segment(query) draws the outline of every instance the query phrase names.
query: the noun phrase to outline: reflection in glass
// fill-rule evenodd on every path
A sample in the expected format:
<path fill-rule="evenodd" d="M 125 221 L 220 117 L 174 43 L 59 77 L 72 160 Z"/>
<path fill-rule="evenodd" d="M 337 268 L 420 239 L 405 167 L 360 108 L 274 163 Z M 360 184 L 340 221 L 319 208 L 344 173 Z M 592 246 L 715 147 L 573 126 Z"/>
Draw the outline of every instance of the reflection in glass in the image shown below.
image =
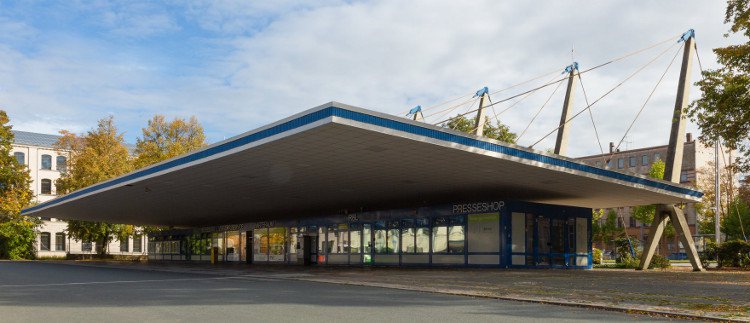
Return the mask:
<path fill-rule="evenodd" d="M 448 228 L 448 248 L 447 253 L 464 253 L 465 237 L 465 233 L 463 225 L 456 225 Z"/>
<path fill-rule="evenodd" d="M 285 260 L 285 248 L 286 232 L 286 228 L 282 227 L 278 227 L 274 228 L 270 228 L 268 236 L 269 242 L 268 241 L 269 251 L 269 261 L 274 261 L 279 262 Z"/>
<path fill-rule="evenodd" d="M 415 253 L 415 236 L 414 219 L 403 219 L 402 222 L 402 230 L 401 239 L 402 245 L 401 253 Z"/>
<path fill-rule="evenodd" d="M 433 245 L 432 243 L 434 253 L 443 253 L 447 251 L 448 243 L 448 228 L 445 226 L 441 226 L 437 227 L 434 227 L 432 232 L 433 234 Z"/>
<path fill-rule="evenodd" d="M 239 261 L 239 250 L 240 240 L 239 231 L 230 231 L 226 233 L 226 249 L 227 261 Z"/>
<path fill-rule="evenodd" d="M 362 252 L 361 243 L 362 235 L 361 230 L 357 229 L 350 229 L 350 239 L 349 252 L 353 254 L 357 254 Z"/>
<path fill-rule="evenodd" d="M 373 233 L 374 241 L 374 252 L 378 254 L 384 254 L 388 253 L 387 244 L 387 232 L 384 221 L 377 221 L 374 225 L 374 235 Z"/>
<path fill-rule="evenodd" d="M 268 260 L 268 249 L 269 245 L 268 242 L 268 229 L 263 228 L 253 230 L 253 262 L 264 262 Z"/>

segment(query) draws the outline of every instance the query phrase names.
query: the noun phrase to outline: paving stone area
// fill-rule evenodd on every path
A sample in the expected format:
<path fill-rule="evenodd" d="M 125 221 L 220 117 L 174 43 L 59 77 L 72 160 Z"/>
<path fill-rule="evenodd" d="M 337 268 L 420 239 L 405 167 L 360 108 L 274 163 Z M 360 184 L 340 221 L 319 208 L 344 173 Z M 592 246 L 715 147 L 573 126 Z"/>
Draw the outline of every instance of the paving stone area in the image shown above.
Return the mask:
<path fill-rule="evenodd" d="M 750 321 L 750 272 L 711 271 L 702 273 L 679 270 L 641 271 L 609 269 L 579 270 L 560 270 L 448 269 L 308 267 L 231 264 L 212 265 L 204 263 L 164 262 L 132 263 L 104 262 L 66 262 L 71 264 L 82 265 L 126 267 L 150 270 L 230 275 L 266 276 L 276 278 L 370 286 L 530 301 L 638 311 L 647 311 Z"/>

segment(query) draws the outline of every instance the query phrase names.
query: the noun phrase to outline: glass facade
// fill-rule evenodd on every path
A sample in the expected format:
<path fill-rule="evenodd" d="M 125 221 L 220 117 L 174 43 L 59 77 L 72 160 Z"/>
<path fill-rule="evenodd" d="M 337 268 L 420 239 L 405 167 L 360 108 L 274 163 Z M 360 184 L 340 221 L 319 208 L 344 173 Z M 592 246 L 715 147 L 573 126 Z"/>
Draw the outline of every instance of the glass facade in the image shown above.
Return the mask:
<path fill-rule="evenodd" d="M 154 259 L 209 260 L 210 250 L 216 247 L 220 261 L 251 261 L 258 264 L 270 263 L 339 265 L 472 266 L 590 268 L 590 234 L 591 209 L 514 202 L 511 206 L 499 207 L 495 210 L 473 206 L 465 208 L 440 207 L 365 213 L 351 216 L 306 219 L 304 225 L 298 222 L 278 223 L 273 221 L 267 228 L 238 229 L 173 236 L 156 237 L 148 245 Z M 483 212 L 472 213 L 460 211 L 476 209 Z M 244 256 L 247 247 L 253 259 Z"/>

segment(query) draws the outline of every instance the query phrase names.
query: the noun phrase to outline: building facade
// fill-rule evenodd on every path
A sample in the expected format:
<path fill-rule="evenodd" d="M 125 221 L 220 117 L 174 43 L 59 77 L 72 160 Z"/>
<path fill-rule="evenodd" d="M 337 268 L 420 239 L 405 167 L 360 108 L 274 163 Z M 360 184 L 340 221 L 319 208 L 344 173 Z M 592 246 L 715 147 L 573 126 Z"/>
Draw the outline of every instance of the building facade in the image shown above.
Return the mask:
<path fill-rule="evenodd" d="M 58 197 L 58 191 L 55 184 L 57 179 L 67 170 L 69 152 L 57 150 L 54 146 L 60 136 L 13 130 L 14 138 L 11 153 L 21 165 L 26 165 L 29 170 L 31 179 L 32 203 L 43 203 Z M 94 242 L 86 242 L 73 240 L 66 234 L 67 222 L 59 219 L 42 217 L 38 230 L 36 244 L 37 256 L 41 258 L 60 258 L 65 257 L 69 254 L 77 255 L 94 254 L 99 246 Z M 119 255 L 146 255 L 145 243 L 147 238 L 140 236 L 130 237 L 127 241 L 113 240 L 108 247 L 109 253 Z"/>
<path fill-rule="evenodd" d="M 579 157 L 578 159 L 590 165 L 626 172 L 648 175 L 653 163 L 658 160 L 665 161 L 667 153 L 667 145 L 649 147 L 620 151 L 614 151 L 613 143 L 610 143 L 610 153 Z M 699 179 L 705 176 L 710 176 L 712 182 L 714 173 L 705 171 L 712 168 L 715 155 L 714 146 L 708 146 L 696 141 L 689 132 L 684 143 L 682 167 L 680 174 L 680 184 L 696 187 Z M 632 214 L 632 207 L 621 207 L 613 209 L 617 215 L 617 227 L 624 230 L 629 237 L 637 239 L 642 247 L 648 238 L 650 225 L 641 223 Z M 685 252 L 684 247 L 679 241 L 679 236 L 669 237 L 665 234 L 659 243 L 658 251 L 661 255 L 675 259 L 683 259 Z M 695 203 L 685 203 L 684 212 L 691 232 L 696 242 L 696 246 L 700 251 L 703 243 L 699 243 L 701 234 L 698 229 L 698 215 Z M 595 245 L 607 251 L 611 250 L 613 246 Z M 725 149 L 725 154 L 731 163 L 731 152 Z"/>

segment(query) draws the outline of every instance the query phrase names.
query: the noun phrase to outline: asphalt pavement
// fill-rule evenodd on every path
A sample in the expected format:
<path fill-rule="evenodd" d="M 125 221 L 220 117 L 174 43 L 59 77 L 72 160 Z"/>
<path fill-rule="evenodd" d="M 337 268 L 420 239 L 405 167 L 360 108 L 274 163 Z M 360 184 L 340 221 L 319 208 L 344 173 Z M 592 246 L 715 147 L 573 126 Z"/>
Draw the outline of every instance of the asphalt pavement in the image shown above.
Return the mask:
<path fill-rule="evenodd" d="M 136 269 L 91 267 L 42 262 L 20 262 L 0 261 L 0 322 L 83 322 L 224 321 L 331 322 L 454 322 L 461 322 L 596 321 L 669 320 L 667 319 L 591 309 L 478 298 L 360 286 L 343 285 L 237 275 L 230 276 L 150 271 Z"/>

